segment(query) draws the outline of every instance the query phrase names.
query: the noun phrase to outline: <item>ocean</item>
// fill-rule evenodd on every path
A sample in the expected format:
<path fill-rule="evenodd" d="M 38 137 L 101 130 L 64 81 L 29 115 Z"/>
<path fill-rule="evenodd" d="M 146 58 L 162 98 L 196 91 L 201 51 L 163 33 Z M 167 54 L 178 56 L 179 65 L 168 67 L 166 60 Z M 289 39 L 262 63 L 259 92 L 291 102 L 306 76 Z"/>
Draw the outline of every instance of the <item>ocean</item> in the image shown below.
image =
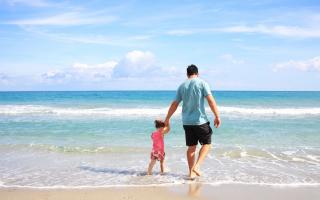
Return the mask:
<path fill-rule="evenodd" d="M 159 185 L 188 183 L 185 139 L 181 119 L 181 105 L 171 120 L 171 132 L 165 137 L 166 163 L 168 171 L 165 175 L 160 175 L 158 163 L 152 176 L 145 176 L 152 145 L 150 135 L 154 131 L 153 120 L 165 117 L 168 108 L 175 95 L 175 91 L 81 91 L 69 92 L 0 92 L 0 187 L 102 187 L 126 185 Z M 213 94 L 217 102 L 221 115 L 222 123 L 220 129 L 213 128 L 213 142 L 212 149 L 202 167 L 203 175 L 196 181 L 209 184 L 234 183 L 278 185 L 320 185 L 320 92 L 280 92 L 252 91 L 214 91 Z M 207 112 L 212 124 L 214 116 L 207 107 Z"/>

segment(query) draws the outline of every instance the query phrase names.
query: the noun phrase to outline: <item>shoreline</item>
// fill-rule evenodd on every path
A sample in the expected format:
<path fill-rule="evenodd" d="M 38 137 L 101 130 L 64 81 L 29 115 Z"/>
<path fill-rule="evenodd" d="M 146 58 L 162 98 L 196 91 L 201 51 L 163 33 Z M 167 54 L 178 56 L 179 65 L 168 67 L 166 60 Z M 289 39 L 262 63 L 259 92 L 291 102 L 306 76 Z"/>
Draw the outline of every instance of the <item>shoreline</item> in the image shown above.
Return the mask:
<path fill-rule="evenodd" d="M 171 187 L 187 185 L 194 184 L 200 184 L 205 186 L 209 186 L 216 187 L 227 185 L 252 186 L 267 187 L 284 188 L 288 188 L 311 187 L 319 187 L 320 189 L 320 183 L 294 183 L 290 184 L 282 183 L 256 183 L 234 182 L 221 182 L 211 183 L 199 181 L 195 180 L 195 181 L 190 180 L 186 182 L 169 183 L 149 184 L 139 184 L 133 185 L 135 184 L 103 185 L 96 185 L 98 186 L 91 185 L 67 186 L 63 185 L 45 186 L 28 186 L 14 185 L 10 186 L 4 185 L 0 185 L 0 190 L 7 189 L 21 189 L 52 190 L 56 189 L 61 190 L 59 189 L 64 190 L 91 189 L 98 189 L 119 188 L 135 188 L 146 187 L 144 188 L 153 187 Z"/>
<path fill-rule="evenodd" d="M 153 199 L 173 199 L 177 200 L 184 199 L 201 199 L 205 200 L 214 199 L 235 199 L 239 200 L 258 199 L 301 199 L 315 200 L 320 198 L 320 185 L 298 186 L 279 186 L 252 184 L 225 184 L 213 185 L 197 182 L 184 184 L 164 185 L 130 186 L 117 186 L 103 187 L 81 188 L 39 188 L 5 187 L 0 187 L 0 199 L 5 200 L 31 200 L 50 199 L 48 200 L 81 199 L 93 199 L 97 200 L 102 199 L 114 200 L 119 199 L 136 199 L 149 200 L 151 196 Z"/>

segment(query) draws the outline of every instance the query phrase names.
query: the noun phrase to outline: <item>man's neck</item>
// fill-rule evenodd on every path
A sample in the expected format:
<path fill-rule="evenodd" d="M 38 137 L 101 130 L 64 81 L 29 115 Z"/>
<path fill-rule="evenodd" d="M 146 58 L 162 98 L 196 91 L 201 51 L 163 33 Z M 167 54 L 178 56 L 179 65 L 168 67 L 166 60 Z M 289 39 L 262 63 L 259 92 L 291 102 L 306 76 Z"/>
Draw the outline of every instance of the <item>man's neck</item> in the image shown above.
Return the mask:
<path fill-rule="evenodd" d="M 197 77 L 199 76 L 195 74 L 188 77 L 188 79 L 198 78 Z"/>

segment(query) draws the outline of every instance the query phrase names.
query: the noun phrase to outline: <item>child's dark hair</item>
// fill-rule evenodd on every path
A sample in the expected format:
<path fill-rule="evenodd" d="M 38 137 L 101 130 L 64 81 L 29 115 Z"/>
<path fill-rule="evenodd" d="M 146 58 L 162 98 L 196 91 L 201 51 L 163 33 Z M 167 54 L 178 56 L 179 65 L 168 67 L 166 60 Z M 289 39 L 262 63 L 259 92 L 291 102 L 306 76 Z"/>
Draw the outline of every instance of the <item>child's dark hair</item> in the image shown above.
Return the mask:
<path fill-rule="evenodd" d="M 154 123 L 156 128 L 161 128 L 165 127 L 165 123 L 161 120 L 155 120 Z"/>

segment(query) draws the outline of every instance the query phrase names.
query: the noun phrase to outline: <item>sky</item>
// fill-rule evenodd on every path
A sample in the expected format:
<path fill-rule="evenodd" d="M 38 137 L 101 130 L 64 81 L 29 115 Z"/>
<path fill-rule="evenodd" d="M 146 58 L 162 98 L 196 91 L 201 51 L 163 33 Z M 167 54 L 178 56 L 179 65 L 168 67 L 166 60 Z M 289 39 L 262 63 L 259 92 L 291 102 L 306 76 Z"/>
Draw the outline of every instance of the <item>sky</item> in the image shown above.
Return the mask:
<path fill-rule="evenodd" d="M 270 0 L 239 0 L 204 1 L 188 0 L 172 1 L 104 0 L 53 1 L 45 0 L 0 0 L 0 91 L 61 90 L 175 90 L 186 78 L 186 67 L 192 63 L 199 67 L 199 76 L 208 82 L 213 90 L 320 90 L 320 1 Z"/>

